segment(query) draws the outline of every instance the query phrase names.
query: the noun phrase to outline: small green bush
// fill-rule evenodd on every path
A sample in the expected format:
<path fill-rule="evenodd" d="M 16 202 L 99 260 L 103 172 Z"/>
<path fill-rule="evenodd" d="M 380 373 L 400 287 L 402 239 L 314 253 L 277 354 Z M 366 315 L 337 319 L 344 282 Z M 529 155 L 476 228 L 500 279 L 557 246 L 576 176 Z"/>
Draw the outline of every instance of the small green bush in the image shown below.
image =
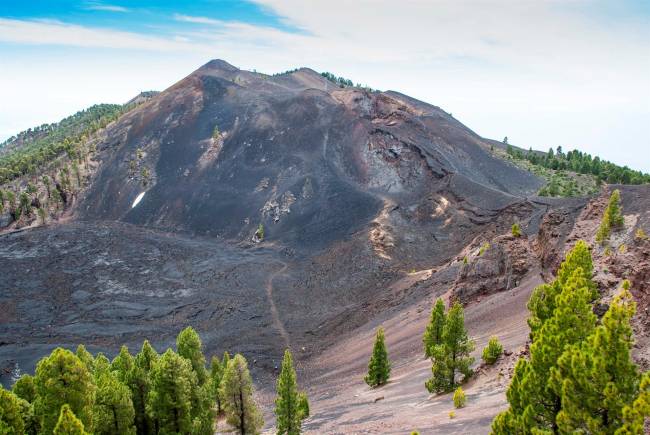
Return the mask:
<path fill-rule="evenodd" d="M 490 248 L 490 244 L 489 242 L 485 242 L 481 247 L 479 251 L 479 256 L 481 256 Z"/>
<path fill-rule="evenodd" d="M 466 401 L 466 397 L 464 392 L 461 387 L 458 387 L 455 391 L 453 397 L 454 406 L 457 408 L 463 408 L 465 405 Z"/>
<path fill-rule="evenodd" d="M 258 229 L 257 229 L 255 234 L 259 240 L 263 240 L 264 238 L 265 233 L 264 231 L 264 227 L 262 223 L 261 222 L 258 226 Z"/>
<path fill-rule="evenodd" d="M 642 228 L 638 228 L 635 233 L 635 239 L 642 240 L 646 240 L 648 237 L 644 230 Z"/>
<path fill-rule="evenodd" d="M 497 337 L 494 336 L 490 338 L 487 346 L 483 349 L 482 358 L 486 364 L 490 365 L 494 364 L 503 353 L 503 346 L 499 342 Z"/>
<path fill-rule="evenodd" d="M 513 236 L 515 237 L 519 237 L 522 235 L 521 230 L 521 229 L 518 223 L 513 223 L 511 230 Z"/>
<path fill-rule="evenodd" d="M 310 410 L 309 405 L 307 394 L 304 392 L 299 392 L 298 395 L 298 411 L 300 415 L 300 420 L 308 418 L 310 414 Z"/>

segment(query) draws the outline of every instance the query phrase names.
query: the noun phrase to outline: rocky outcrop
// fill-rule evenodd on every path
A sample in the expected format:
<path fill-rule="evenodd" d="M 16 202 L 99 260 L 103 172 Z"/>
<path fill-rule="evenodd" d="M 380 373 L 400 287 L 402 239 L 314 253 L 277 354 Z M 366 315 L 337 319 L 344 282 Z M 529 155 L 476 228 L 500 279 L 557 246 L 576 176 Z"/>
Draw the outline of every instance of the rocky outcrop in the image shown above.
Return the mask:
<path fill-rule="evenodd" d="M 518 238 L 511 235 L 502 235 L 489 242 L 485 242 L 479 246 L 473 248 L 471 253 L 462 259 L 462 265 L 453 288 L 454 296 L 462 301 L 467 301 L 474 296 L 491 294 L 518 286 L 522 278 L 533 268 L 537 261 L 530 247 L 529 239 L 524 236 Z"/>

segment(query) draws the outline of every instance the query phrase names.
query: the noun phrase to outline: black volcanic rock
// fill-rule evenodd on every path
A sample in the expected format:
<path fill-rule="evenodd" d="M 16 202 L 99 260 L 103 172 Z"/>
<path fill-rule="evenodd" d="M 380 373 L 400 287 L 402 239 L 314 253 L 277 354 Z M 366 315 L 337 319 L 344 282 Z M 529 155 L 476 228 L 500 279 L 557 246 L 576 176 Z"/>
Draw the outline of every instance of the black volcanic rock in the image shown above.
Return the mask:
<path fill-rule="evenodd" d="M 272 375 L 285 347 L 306 348 L 299 358 L 306 360 L 357 327 L 423 294 L 414 289 L 394 294 L 390 286 L 411 268 L 432 268 L 447 262 L 478 236 L 486 239 L 507 232 L 515 219 L 525 228 L 536 228 L 548 205 L 527 200 L 543 183 L 537 177 L 491 155 L 488 143 L 441 109 L 394 92 L 373 92 L 353 87 L 341 88 L 307 67 L 275 77 L 241 70 L 216 59 L 132 110 L 105 129 L 98 145 L 98 169 L 83 196 L 75 198 L 72 222 L 0 236 L 0 293 L 4 307 L 0 329 L 0 365 L 32 370 L 34 362 L 54 346 L 82 343 L 114 355 L 122 342 L 135 346 L 147 337 L 159 348 L 170 345 L 181 328 L 192 324 L 201 334 L 208 354 L 243 351 L 255 364 L 257 380 Z M 261 222 L 266 236 L 260 244 L 251 240 Z"/>
<path fill-rule="evenodd" d="M 268 240 L 277 240 L 297 249 L 322 248 L 368 225 L 387 202 L 405 207 L 418 207 L 430 192 L 441 189 L 481 209 L 500 209 L 539 189 L 541 180 L 489 154 L 481 138 L 442 110 L 395 92 L 378 93 L 352 88 L 341 89 L 307 67 L 292 73 L 273 77 L 239 70 L 222 60 L 213 60 L 120 120 L 111 129 L 102 149 L 102 168 L 78 209 L 85 220 L 110 219 L 175 231 L 180 230 L 247 241 L 262 222 Z M 151 175 L 145 187 L 141 174 L 144 167 Z M 146 191 L 141 203 L 132 208 L 135 197 Z M 141 160 L 136 157 L 138 148 L 145 155 Z M 221 136 L 212 137 L 216 127 Z"/>

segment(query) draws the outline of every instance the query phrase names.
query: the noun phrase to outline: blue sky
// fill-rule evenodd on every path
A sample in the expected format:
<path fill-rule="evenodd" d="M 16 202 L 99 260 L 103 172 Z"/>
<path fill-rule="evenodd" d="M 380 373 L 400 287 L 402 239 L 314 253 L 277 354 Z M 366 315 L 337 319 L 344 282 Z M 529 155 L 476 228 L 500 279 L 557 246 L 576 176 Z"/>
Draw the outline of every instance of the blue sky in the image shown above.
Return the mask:
<path fill-rule="evenodd" d="M 397 3 L 389 0 L 297 0 L 107 1 L 69 0 L 6 1 L 0 2 L 0 130 L 0 141 L 28 127 L 56 120 L 97 102 L 124 102 L 142 90 L 166 88 L 212 58 L 222 58 L 239 67 L 272 73 L 301 66 L 330 71 L 376 88 L 397 90 L 444 108 L 482 136 L 500 139 L 507 135 L 512 143 L 540 149 L 562 145 L 565 149 L 576 147 L 622 164 L 650 171 L 650 80 L 650 2 L 643 0 L 410 0 Z"/>

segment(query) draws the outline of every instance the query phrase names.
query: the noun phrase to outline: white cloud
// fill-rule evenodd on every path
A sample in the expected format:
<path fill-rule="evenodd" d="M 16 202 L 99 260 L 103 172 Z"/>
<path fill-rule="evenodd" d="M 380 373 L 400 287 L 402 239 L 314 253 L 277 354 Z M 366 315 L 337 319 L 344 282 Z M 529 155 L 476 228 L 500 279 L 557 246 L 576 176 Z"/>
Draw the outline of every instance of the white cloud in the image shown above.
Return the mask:
<path fill-rule="evenodd" d="M 84 9 L 91 10 L 101 11 L 116 12 L 129 12 L 129 9 L 121 6 L 106 4 L 95 2 L 88 2 L 84 7 Z"/>
<path fill-rule="evenodd" d="M 176 21 L 186 22 L 198 24 L 221 25 L 225 22 L 222 21 L 200 16 L 191 16 L 180 14 L 174 14 L 173 17 Z"/>
<path fill-rule="evenodd" d="M 56 45 L 91 48 L 109 48 L 129 50 L 164 51 L 182 51 L 186 50 L 197 51 L 204 47 L 194 45 L 160 37 L 151 36 L 135 33 L 99 28 L 93 28 L 50 20 L 20 20 L 0 18 L 0 42 L 16 43 L 38 45 Z"/>

